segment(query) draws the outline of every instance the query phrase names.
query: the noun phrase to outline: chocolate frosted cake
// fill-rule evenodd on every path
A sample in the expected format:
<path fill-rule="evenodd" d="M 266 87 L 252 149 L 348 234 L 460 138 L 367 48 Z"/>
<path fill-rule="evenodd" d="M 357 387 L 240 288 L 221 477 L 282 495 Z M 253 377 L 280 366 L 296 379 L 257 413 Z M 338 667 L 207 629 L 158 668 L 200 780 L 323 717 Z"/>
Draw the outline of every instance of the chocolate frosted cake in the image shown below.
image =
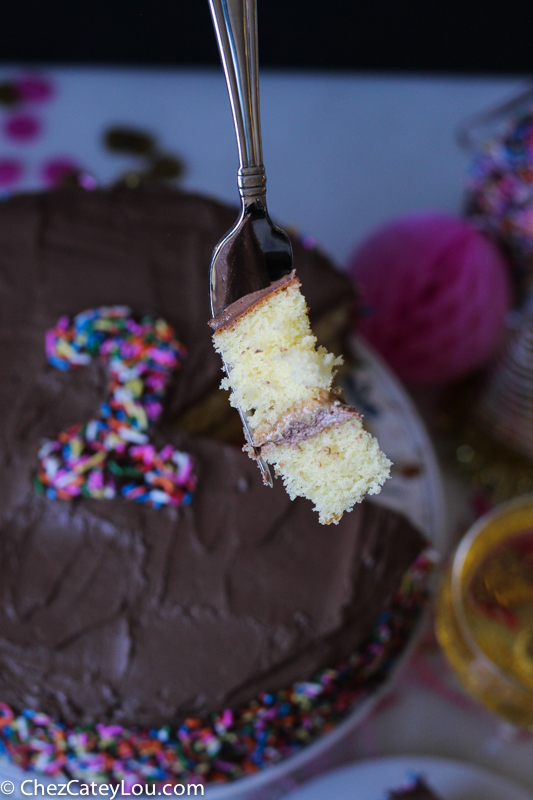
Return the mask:
<path fill-rule="evenodd" d="M 0 388 L 1 477 L 0 482 L 0 735 L 4 746 L 21 766 L 113 781 L 129 773 L 144 781 L 177 780 L 191 776 L 220 781 L 250 772 L 291 752 L 333 724 L 366 689 L 385 675 L 394 654 L 400 652 L 422 602 L 424 573 L 422 537 L 403 517 L 364 501 L 332 531 L 321 528 L 308 500 L 291 501 L 280 485 L 265 489 L 256 466 L 232 443 L 233 423 L 219 415 L 216 394 L 222 371 L 210 340 L 207 274 L 213 246 L 234 221 L 235 211 L 198 196 L 160 190 L 92 192 L 76 190 L 12 198 L 0 205 L 0 329 L 3 378 Z M 294 241 L 295 262 L 316 327 L 341 335 L 353 294 L 347 279 L 335 271 L 321 254 Z"/>

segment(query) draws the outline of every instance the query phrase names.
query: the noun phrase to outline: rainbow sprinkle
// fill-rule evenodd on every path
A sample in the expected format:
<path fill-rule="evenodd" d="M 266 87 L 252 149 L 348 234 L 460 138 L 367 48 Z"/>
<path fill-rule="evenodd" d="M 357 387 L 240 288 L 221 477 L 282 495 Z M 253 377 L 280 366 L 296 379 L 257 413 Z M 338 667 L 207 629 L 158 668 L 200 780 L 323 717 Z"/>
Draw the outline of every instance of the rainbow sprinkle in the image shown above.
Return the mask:
<path fill-rule="evenodd" d="M 176 729 L 166 725 L 160 729 L 126 728 L 119 725 L 71 726 L 32 710 L 25 710 L 18 716 L 7 704 L 0 704 L 0 744 L 13 762 L 24 769 L 51 776 L 66 776 L 88 783 L 92 781 L 116 783 L 124 781 L 126 786 L 141 782 L 147 785 L 186 782 L 227 782 L 255 772 L 296 752 L 336 725 L 361 701 L 383 683 L 408 642 L 427 598 L 427 581 L 434 564 L 430 554 L 420 555 L 406 573 L 390 608 L 380 616 L 365 643 L 345 663 L 319 671 L 310 681 L 293 683 L 288 689 L 262 694 L 248 704 L 237 709 L 226 709 L 203 720 L 194 718 L 184 720 Z"/>
<path fill-rule="evenodd" d="M 511 120 L 502 134 L 486 141 L 471 164 L 467 181 L 467 197 L 468 213 L 478 219 L 487 229 L 519 254 L 530 254 L 533 250 L 533 115 L 529 114 L 517 119 Z"/>
<path fill-rule="evenodd" d="M 161 414 L 164 393 L 172 374 L 186 355 L 185 348 L 177 339 L 173 330 L 164 320 L 146 316 L 136 321 L 128 307 L 112 306 L 85 311 L 72 318 L 64 316 L 46 334 L 46 353 L 50 364 L 64 371 L 88 364 L 93 357 L 101 358 L 109 370 L 109 396 L 100 406 L 99 417 L 61 432 L 56 440 L 44 442 L 38 454 L 39 465 L 35 483 L 37 490 L 52 499 L 70 500 L 79 496 L 108 499 L 120 496 L 133 501 L 147 503 L 157 508 L 165 505 L 178 506 L 190 503 L 196 482 L 191 456 L 166 445 L 159 451 L 149 442 L 148 431 Z"/>

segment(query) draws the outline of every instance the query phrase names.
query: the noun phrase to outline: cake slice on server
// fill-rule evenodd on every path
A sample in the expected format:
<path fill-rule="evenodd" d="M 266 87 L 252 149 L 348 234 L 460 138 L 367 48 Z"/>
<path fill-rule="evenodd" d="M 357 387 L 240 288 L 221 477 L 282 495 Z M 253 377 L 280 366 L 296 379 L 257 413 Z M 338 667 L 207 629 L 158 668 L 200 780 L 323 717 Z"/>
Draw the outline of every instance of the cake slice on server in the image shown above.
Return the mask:
<path fill-rule="evenodd" d="M 214 330 L 213 343 L 228 368 L 228 377 L 222 381 L 221 388 L 231 389 L 230 403 L 246 414 L 253 444 L 244 446 L 252 458 L 262 457 L 282 479 L 291 498 L 306 497 L 314 503 L 321 524 L 338 523 L 344 512 L 349 511 L 368 494 L 378 493 L 389 475 L 391 463 L 380 450 L 377 440 L 364 429 L 360 414 L 345 403 L 339 390 L 331 387 L 336 369 L 343 361 L 318 346 L 310 326 L 306 301 L 300 290 L 300 282 L 294 270 L 267 288 L 247 295 L 230 305 L 209 323 Z"/>

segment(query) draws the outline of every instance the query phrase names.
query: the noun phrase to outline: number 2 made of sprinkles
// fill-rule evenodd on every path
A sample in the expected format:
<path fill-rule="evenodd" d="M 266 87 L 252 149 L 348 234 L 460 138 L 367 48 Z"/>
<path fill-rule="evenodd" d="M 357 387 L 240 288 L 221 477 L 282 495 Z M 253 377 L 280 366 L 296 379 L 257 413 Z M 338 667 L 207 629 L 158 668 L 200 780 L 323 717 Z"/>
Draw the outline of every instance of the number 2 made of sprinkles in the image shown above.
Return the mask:
<path fill-rule="evenodd" d="M 163 319 L 145 316 L 136 320 L 127 306 L 111 306 L 85 311 L 73 317 L 63 317 L 46 334 L 46 354 L 51 365 L 65 371 L 88 364 L 93 357 L 98 357 L 106 364 L 109 374 L 108 395 L 100 407 L 98 417 L 75 425 L 59 434 L 57 439 L 44 441 L 38 455 L 39 462 L 35 482 L 36 490 L 53 499 L 71 500 L 77 497 L 109 499 L 119 496 L 156 507 L 184 505 L 190 502 L 196 483 L 191 456 L 168 445 L 159 450 L 150 442 L 148 432 L 161 414 L 163 397 L 173 371 L 179 367 L 186 354 L 183 344 L 177 339 L 173 330 Z"/>

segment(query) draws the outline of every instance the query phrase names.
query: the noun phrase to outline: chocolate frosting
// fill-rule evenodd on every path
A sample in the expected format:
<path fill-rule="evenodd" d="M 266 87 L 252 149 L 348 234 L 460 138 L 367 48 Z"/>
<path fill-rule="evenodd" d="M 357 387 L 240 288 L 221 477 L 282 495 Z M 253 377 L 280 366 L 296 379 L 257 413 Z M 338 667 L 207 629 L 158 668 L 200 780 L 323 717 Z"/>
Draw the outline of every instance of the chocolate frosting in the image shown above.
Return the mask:
<path fill-rule="evenodd" d="M 375 618 L 389 605 L 405 569 L 423 547 L 422 537 L 403 517 L 365 502 L 330 531 L 320 526 L 308 500 L 290 501 L 281 484 L 265 490 L 256 466 L 238 448 L 187 434 L 170 423 L 174 415 L 203 396 L 221 378 L 220 361 L 210 342 L 207 274 L 212 248 L 234 218 L 235 212 L 208 200 L 176 192 L 129 190 L 89 193 L 74 191 L 13 198 L 0 205 L 0 336 L 3 379 L 0 388 L 0 699 L 18 708 L 31 707 L 77 722 L 115 722 L 157 725 L 250 699 L 260 690 L 279 688 L 347 655 L 363 640 Z M 46 363 L 43 333 L 62 315 L 105 304 L 128 304 L 136 311 L 149 310 L 165 317 L 178 329 L 190 352 L 168 396 L 167 413 L 152 437 L 156 445 L 171 444 L 194 454 L 199 484 L 191 505 L 181 509 L 154 509 L 120 499 L 65 502 L 37 495 L 32 484 L 40 441 L 92 416 L 105 395 L 106 374 L 99 362 L 65 374 Z M 349 291 L 347 279 L 337 273 L 318 255 L 294 244 L 298 273 L 312 311 L 326 310 Z"/>
<path fill-rule="evenodd" d="M 219 314 L 208 322 L 209 325 L 215 332 L 223 328 L 229 328 L 253 306 L 268 297 L 287 286 L 299 282 L 296 276 L 296 271 L 293 269 L 290 273 L 277 280 L 267 287 L 248 294 L 240 298 L 236 301 L 228 306 Z"/>

